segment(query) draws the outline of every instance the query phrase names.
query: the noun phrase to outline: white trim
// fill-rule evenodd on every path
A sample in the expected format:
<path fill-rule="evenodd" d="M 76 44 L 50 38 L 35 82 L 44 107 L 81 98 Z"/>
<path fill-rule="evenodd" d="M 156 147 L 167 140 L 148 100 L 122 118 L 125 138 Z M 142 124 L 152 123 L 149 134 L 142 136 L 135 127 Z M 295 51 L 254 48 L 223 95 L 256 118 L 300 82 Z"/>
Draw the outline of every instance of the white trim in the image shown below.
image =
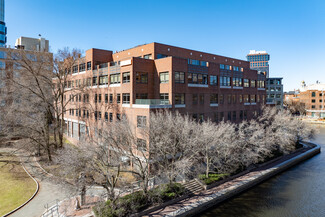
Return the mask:
<path fill-rule="evenodd" d="M 99 88 L 107 88 L 108 86 L 108 84 L 104 85 L 99 85 Z"/>
<path fill-rule="evenodd" d="M 85 71 L 81 71 L 83 72 L 79 72 L 78 74 L 85 74 L 87 72 Z"/>
<path fill-rule="evenodd" d="M 251 105 L 251 103 L 244 103 L 244 105 Z"/>
<path fill-rule="evenodd" d="M 218 103 L 210 103 L 210 107 L 218 107 Z"/>
<path fill-rule="evenodd" d="M 231 89 L 233 87 L 229 86 L 220 86 L 220 88 Z"/>
<path fill-rule="evenodd" d="M 172 108 L 172 105 L 171 104 L 165 105 L 146 105 L 138 104 L 134 104 L 133 103 L 132 108 L 145 108 L 150 109 L 165 108 Z"/>
<path fill-rule="evenodd" d="M 125 107 L 130 108 L 131 107 L 130 104 L 122 104 L 122 107 Z"/>
<path fill-rule="evenodd" d="M 64 118 L 65 121 L 68 121 L 76 123 L 85 124 L 87 124 L 83 121 L 76 120 L 72 119 Z"/>
<path fill-rule="evenodd" d="M 92 90 L 94 88 L 98 88 L 97 84 L 96 86 L 91 86 Z"/>
<path fill-rule="evenodd" d="M 270 105 L 274 104 L 275 106 L 275 102 L 266 102 L 266 104 Z"/>
<path fill-rule="evenodd" d="M 120 87 L 122 85 L 120 84 L 110 84 L 109 87 Z"/>
<path fill-rule="evenodd" d="M 265 88 L 257 88 L 257 90 L 265 90 Z"/>
<path fill-rule="evenodd" d="M 71 90 L 73 89 L 71 88 L 65 88 L 66 91 Z"/>
<path fill-rule="evenodd" d="M 312 112 L 321 113 L 325 113 L 325 110 L 305 110 L 308 112 Z"/>
<path fill-rule="evenodd" d="M 177 104 L 176 103 L 175 108 L 185 108 L 187 106 L 184 104 Z"/>
<path fill-rule="evenodd" d="M 243 87 L 234 86 L 233 89 L 243 89 Z"/>
<path fill-rule="evenodd" d="M 208 88 L 208 85 L 206 84 L 188 84 L 188 87 L 201 87 Z"/>
<path fill-rule="evenodd" d="M 251 105 L 256 105 L 256 103 L 251 103 Z"/>

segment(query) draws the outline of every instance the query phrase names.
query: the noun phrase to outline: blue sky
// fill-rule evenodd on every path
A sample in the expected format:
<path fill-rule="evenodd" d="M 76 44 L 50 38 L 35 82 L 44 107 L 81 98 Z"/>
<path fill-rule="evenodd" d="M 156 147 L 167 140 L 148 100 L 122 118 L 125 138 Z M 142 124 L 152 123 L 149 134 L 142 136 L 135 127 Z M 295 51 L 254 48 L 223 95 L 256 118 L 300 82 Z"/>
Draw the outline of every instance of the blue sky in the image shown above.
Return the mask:
<path fill-rule="evenodd" d="M 59 49 L 65 47 L 78 48 L 84 51 L 92 47 L 106 49 L 115 51 L 129 48 L 141 44 L 153 42 L 159 42 L 181 47 L 227 56 L 244 59 L 249 50 L 265 50 L 271 55 L 270 68 L 270 77 L 284 77 L 284 90 L 292 90 L 300 86 L 301 81 L 305 80 L 307 84 L 313 83 L 317 80 L 325 83 L 325 70 L 323 64 L 325 57 L 325 0 L 203 0 L 199 1 L 167 0 L 158 1 L 154 0 L 114 1 L 104 0 L 6 0 L 6 7 L 5 18 L 8 29 L 8 45 L 14 45 L 16 38 L 21 36 L 36 37 L 40 34 L 50 41 L 51 51 L 55 53 Z"/>

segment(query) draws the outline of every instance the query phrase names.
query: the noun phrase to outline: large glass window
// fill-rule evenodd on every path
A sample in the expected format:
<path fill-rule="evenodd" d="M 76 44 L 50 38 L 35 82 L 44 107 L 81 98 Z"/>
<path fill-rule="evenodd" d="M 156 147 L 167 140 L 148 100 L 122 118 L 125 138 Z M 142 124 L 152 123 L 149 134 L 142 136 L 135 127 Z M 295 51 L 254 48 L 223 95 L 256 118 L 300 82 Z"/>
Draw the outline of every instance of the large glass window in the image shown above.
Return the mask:
<path fill-rule="evenodd" d="M 169 72 L 162 72 L 158 75 L 160 75 L 160 83 L 168 83 L 169 81 Z"/>
<path fill-rule="evenodd" d="M 137 116 L 137 126 L 138 128 L 142 128 L 146 126 L 146 121 L 147 123 L 146 116 Z"/>
<path fill-rule="evenodd" d="M 122 74 L 124 75 L 123 76 L 122 83 L 129 83 L 130 81 L 130 72 L 126 72 Z"/>
<path fill-rule="evenodd" d="M 220 86 L 231 86 L 230 79 L 230 77 L 222 76 L 220 76 Z"/>
<path fill-rule="evenodd" d="M 244 79 L 244 87 L 249 87 L 249 79 Z"/>
<path fill-rule="evenodd" d="M 147 84 L 148 82 L 148 73 L 140 72 L 136 72 L 136 83 L 138 83 Z"/>
<path fill-rule="evenodd" d="M 185 73 L 183 72 L 175 72 L 175 83 L 185 83 Z"/>
<path fill-rule="evenodd" d="M 210 94 L 210 104 L 213 104 L 218 103 L 218 94 Z"/>
<path fill-rule="evenodd" d="M 120 82 L 120 73 L 116 74 L 114 74 L 110 75 L 110 84 L 119 84 Z"/>
<path fill-rule="evenodd" d="M 208 84 L 208 75 L 206 74 L 192 73 L 188 73 L 188 83 L 193 84 Z"/>
<path fill-rule="evenodd" d="M 81 72 L 85 71 L 85 63 L 83 63 L 79 65 L 79 71 Z"/>
<path fill-rule="evenodd" d="M 73 67 L 72 73 L 78 73 L 78 65 L 74 66 Z"/>
<path fill-rule="evenodd" d="M 216 86 L 217 84 L 217 76 L 215 75 L 210 75 L 210 85 L 212 86 Z"/>
<path fill-rule="evenodd" d="M 87 70 L 91 70 L 91 61 L 90 61 L 88 62 L 87 63 Z"/>
<path fill-rule="evenodd" d="M 108 83 L 108 76 L 107 75 L 105 76 L 100 76 L 99 79 L 99 85 L 107 85 Z"/>
<path fill-rule="evenodd" d="M 241 87 L 242 85 L 242 78 L 233 78 L 233 86 L 237 87 Z"/>
<path fill-rule="evenodd" d="M 176 93 L 175 96 L 175 104 L 185 104 L 185 94 L 183 93 Z"/>
<path fill-rule="evenodd" d="M 128 93 L 124 93 L 122 94 L 123 102 L 121 103 L 126 104 L 130 104 L 130 94 Z"/>

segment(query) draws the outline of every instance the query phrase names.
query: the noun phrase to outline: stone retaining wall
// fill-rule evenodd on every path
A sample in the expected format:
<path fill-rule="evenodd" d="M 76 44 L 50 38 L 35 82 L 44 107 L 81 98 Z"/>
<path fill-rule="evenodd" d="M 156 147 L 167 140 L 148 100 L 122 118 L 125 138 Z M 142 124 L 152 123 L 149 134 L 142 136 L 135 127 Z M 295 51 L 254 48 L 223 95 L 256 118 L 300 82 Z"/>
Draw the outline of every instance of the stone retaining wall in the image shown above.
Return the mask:
<path fill-rule="evenodd" d="M 274 176 L 303 161 L 307 159 L 312 157 L 317 154 L 320 153 L 321 149 L 319 145 L 316 145 L 308 143 L 303 143 L 303 145 L 312 147 L 311 149 L 301 154 L 283 162 L 276 165 L 268 169 L 256 172 L 257 174 L 244 180 L 233 186 L 229 189 L 225 189 L 205 197 L 198 201 L 188 206 L 183 207 L 177 210 L 164 216 L 176 216 L 180 217 L 187 216 L 193 216 L 198 214 L 213 206 L 222 202 L 249 189 Z"/>

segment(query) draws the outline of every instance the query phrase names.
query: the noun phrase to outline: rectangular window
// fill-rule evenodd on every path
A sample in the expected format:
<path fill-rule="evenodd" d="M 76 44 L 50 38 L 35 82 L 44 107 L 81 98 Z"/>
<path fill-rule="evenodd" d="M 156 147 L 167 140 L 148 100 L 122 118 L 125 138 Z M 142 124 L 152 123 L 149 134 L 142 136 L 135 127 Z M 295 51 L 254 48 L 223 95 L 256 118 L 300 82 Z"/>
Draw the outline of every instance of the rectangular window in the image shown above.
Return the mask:
<path fill-rule="evenodd" d="M 212 86 L 216 86 L 217 84 L 217 76 L 215 75 L 210 75 L 210 85 Z"/>
<path fill-rule="evenodd" d="M 249 87 L 249 79 L 244 79 L 244 87 Z"/>
<path fill-rule="evenodd" d="M 138 128 L 142 128 L 146 126 L 146 116 L 137 116 L 137 126 Z"/>
<path fill-rule="evenodd" d="M 113 94 L 110 94 L 109 97 L 109 101 L 112 105 L 113 101 Z"/>
<path fill-rule="evenodd" d="M 233 78 L 233 86 L 237 87 L 241 87 L 242 85 L 242 78 Z"/>
<path fill-rule="evenodd" d="M 218 103 L 218 94 L 210 94 L 210 104 L 214 104 Z"/>
<path fill-rule="evenodd" d="M 108 76 L 107 75 L 105 76 L 99 76 L 99 85 L 107 85 L 108 83 Z"/>
<path fill-rule="evenodd" d="M 219 115 L 219 120 L 222 121 L 224 120 L 224 112 L 220 112 Z"/>
<path fill-rule="evenodd" d="M 91 61 L 87 62 L 87 70 L 91 70 L 91 62 L 89 62 Z"/>
<path fill-rule="evenodd" d="M 265 81 L 263 80 L 258 80 L 257 83 L 257 87 L 260 88 L 265 88 Z"/>
<path fill-rule="evenodd" d="M 121 75 L 123 76 L 122 83 L 129 83 L 130 81 L 130 72 L 126 72 Z"/>
<path fill-rule="evenodd" d="M 101 120 L 101 112 L 99 110 L 98 115 L 98 120 Z"/>
<path fill-rule="evenodd" d="M 175 104 L 185 104 L 185 94 L 183 93 L 176 93 L 175 96 Z"/>
<path fill-rule="evenodd" d="M 112 122 L 113 120 L 113 113 L 109 113 L 109 121 Z"/>
<path fill-rule="evenodd" d="M 234 105 L 236 102 L 236 95 L 232 95 L 232 101 Z"/>
<path fill-rule="evenodd" d="M 204 104 L 204 94 L 200 94 L 199 96 L 199 100 L 201 105 Z"/>
<path fill-rule="evenodd" d="M 98 94 L 98 102 L 101 103 L 101 94 Z"/>
<path fill-rule="evenodd" d="M 81 72 L 85 71 L 85 63 L 83 63 L 79 65 L 79 72 Z"/>
<path fill-rule="evenodd" d="M 189 59 L 188 60 L 188 64 L 193 65 L 200 65 L 200 61 L 199 60 Z"/>
<path fill-rule="evenodd" d="M 230 110 L 229 112 L 228 110 L 228 120 L 231 121 L 231 115 L 232 115 Z"/>
<path fill-rule="evenodd" d="M 206 74 L 192 73 L 188 73 L 188 83 L 197 84 L 208 84 L 208 75 Z"/>
<path fill-rule="evenodd" d="M 114 74 L 110 75 L 110 84 L 119 84 L 120 82 L 120 73 L 116 74 Z"/>
<path fill-rule="evenodd" d="M 175 83 L 183 83 L 181 84 L 185 83 L 185 73 L 183 72 L 175 72 Z"/>
<path fill-rule="evenodd" d="M 250 97 L 251 103 L 255 103 L 256 101 L 256 95 L 250 95 Z"/>
<path fill-rule="evenodd" d="M 230 79 L 230 77 L 222 76 L 220 76 L 220 86 L 231 86 Z"/>
<path fill-rule="evenodd" d="M 169 94 L 167 93 L 161 93 L 160 96 L 161 101 L 162 100 L 167 100 L 165 101 L 169 100 Z"/>
<path fill-rule="evenodd" d="M 117 103 L 119 104 L 121 101 L 121 94 L 118 93 L 117 96 Z"/>
<path fill-rule="evenodd" d="M 224 95 L 222 94 L 220 94 L 220 98 L 219 103 L 222 104 L 224 103 Z"/>
<path fill-rule="evenodd" d="M 256 80 L 251 80 L 251 87 L 255 88 L 256 86 Z"/>
<path fill-rule="evenodd" d="M 159 74 L 160 78 L 160 83 L 168 83 L 169 81 L 169 72 L 162 72 Z"/>
<path fill-rule="evenodd" d="M 233 115 L 232 120 L 235 121 L 236 121 L 236 117 L 237 119 L 236 115 L 236 111 L 233 111 Z"/>
<path fill-rule="evenodd" d="M 105 120 L 107 123 L 108 119 L 108 112 L 105 112 Z"/>
<path fill-rule="evenodd" d="M 152 59 L 152 54 L 146 54 L 148 55 L 144 55 L 144 59 Z"/>
<path fill-rule="evenodd" d="M 136 99 L 148 99 L 148 94 L 146 93 L 137 93 L 136 95 Z"/>
<path fill-rule="evenodd" d="M 105 94 L 105 103 L 108 103 L 108 94 Z"/>
<path fill-rule="evenodd" d="M 225 65 L 224 64 L 220 64 L 220 69 L 225 69 Z"/>
<path fill-rule="evenodd" d="M 244 103 L 249 103 L 249 95 L 244 95 Z"/>
<path fill-rule="evenodd" d="M 78 65 L 74 66 L 73 67 L 72 73 L 75 74 L 73 73 L 78 73 Z"/>
<path fill-rule="evenodd" d="M 192 101 L 193 105 L 199 104 L 198 103 L 198 94 L 193 94 L 192 97 Z"/>
<path fill-rule="evenodd" d="M 314 103 L 315 103 L 315 99 L 312 99 L 311 102 Z"/>
<path fill-rule="evenodd" d="M 227 97 L 228 101 L 227 99 L 229 105 L 230 103 L 231 105 L 232 99 L 232 95 L 228 94 Z"/>
<path fill-rule="evenodd" d="M 97 84 L 97 77 L 93 77 L 93 86 L 96 86 Z"/>
<path fill-rule="evenodd" d="M 136 74 L 136 83 L 147 84 L 148 82 L 148 73 L 138 72 Z"/>
<path fill-rule="evenodd" d="M 315 97 L 316 95 L 316 93 L 314 92 L 312 92 L 312 97 Z"/>
<path fill-rule="evenodd" d="M 122 94 L 123 102 L 121 103 L 126 104 L 130 104 L 130 94 L 128 93 L 124 93 Z"/>
<path fill-rule="evenodd" d="M 95 94 L 94 101 L 96 104 L 97 102 L 97 94 Z"/>
<path fill-rule="evenodd" d="M 137 144 L 137 148 L 139 151 L 143 151 L 146 152 L 147 151 L 147 147 L 146 140 L 137 138 L 137 142 L 136 146 Z"/>

